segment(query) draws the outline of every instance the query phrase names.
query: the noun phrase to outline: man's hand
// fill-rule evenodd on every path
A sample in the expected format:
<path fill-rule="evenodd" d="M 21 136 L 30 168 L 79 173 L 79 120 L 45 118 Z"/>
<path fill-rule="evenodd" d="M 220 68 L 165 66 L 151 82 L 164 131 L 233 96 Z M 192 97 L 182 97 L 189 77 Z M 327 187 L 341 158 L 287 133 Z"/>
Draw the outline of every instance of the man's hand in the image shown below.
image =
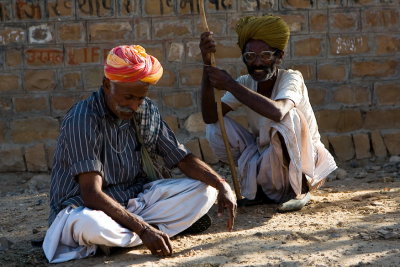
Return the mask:
<path fill-rule="evenodd" d="M 168 236 L 168 235 L 163 232 L 152 227 L 147 227 L 140 233 L 140 237 L 144 245 L 150 250 L 153 255 L 164 256 L 168 256 L 172 255 L 172 248 L 170 240 Z"/>
<path fill-rule="evenodd" d="M 224 209 L 228 209 L 229 215 L 227 226 L 228 231 L 232 231 L 234 225 L 234 221 L 236 216 L 236 212 L 237 208 L 236 199 L 229 185 L 224 181 L 225 182 L 222 182 L 218 188 L 219 192 L 218 195 L 218 216 L 222 216 L 224 212 Z"/>
<path fill-rule="evenodd" d="M 215 42 L 212 36 L 214 34 L 211 32 L 205 32 L 201 34 L 199 46 L 200 48 L 203 60 L 203 63 L 207 65 L 211 65 L 211 53 L 215 53 L 216 51 L 216 47 Z"/>
<path fill-rule="evenodd" d="M 220 90 L 224 90 L 229 91 L 229 90 L 236 82 L 230 75 L 227 71 L 220 69 L 216 67 L 209 66 L 205 66 L 205 70 L 207 73 L 210 84 L 213 87 Z"/>

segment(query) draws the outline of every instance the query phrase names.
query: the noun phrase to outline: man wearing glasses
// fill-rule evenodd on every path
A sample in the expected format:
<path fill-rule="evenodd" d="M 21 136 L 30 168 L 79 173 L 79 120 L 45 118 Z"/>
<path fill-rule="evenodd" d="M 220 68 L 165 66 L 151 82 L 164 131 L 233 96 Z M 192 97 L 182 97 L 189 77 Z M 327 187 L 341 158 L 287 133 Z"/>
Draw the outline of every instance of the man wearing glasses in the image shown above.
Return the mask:
<path fill-rule="evenodd" d="M 336 169 L 335 161 L 321 142 L 317 124 L 309 99 L 302 75 L 299 71 L 279 69 L 290 34 L 288 26 L 280 17 L 270 15 L 245 17 L 239 20 L 236 29 L 238 36 L 238 44 L 242 52 L 242 59 L 249 73 L 234 80 L 225 70 L 210 66 L 211 60 L 210 54 L 217 51 L 211 31 L 201 34 L 200 47 L 204 63 L 201 101 L 203 118 L 207 126 L 207 137 L 216 155 L 223 161 L 227 161 L 224 145 L 219 127 L 213 88 L 227 91 L 222 98 L 222 107 L 225 125 L 232 153 L 238 168 L 243 199 L 237 203 L 244 206 L 268 203 L 279 203 L 278 211 L 284 212 L 302 209 L 310 199 L 310 191 L 321 186 L 329 173 Z M 249 125 L 249 131 L 225 115 L 232 110 L 236 110 L 243 106 Z"/>

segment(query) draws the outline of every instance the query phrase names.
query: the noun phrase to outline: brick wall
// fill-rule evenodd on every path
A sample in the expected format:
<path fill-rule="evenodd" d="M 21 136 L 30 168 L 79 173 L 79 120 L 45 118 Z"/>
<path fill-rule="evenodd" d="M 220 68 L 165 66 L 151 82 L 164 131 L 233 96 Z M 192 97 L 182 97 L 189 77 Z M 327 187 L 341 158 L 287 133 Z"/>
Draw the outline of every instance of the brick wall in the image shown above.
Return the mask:
<path fill-rule="evenodd" d="M 114 45 L 135 43 L 141 44 L 162 62 L 166 72 L 157 86 L 151 89 L 150 96 L 157 102 L 164 117 L 181 139 L 198 155 L 202 156 L 210 163 L 215 161 L 204 138 L 204 127 L 199 112 L 199 86 L 201 78 L 200 52 L 198 46 L 198 38 L 202 30 L 198 14 L 198 0 L 190 0 L 0 0 L 0 172 L 11 171 L 45 171 L 50 168 L 60 120 L 73 103 L 88 96 L 92 91 L 97 90 L 102 78 L 102 66 L 106 54 Z M 291 28 L 292 34 L 283 66 L 300 70 L 305 78 L 323 137 L 324 142 L 340 161 L 400 154 L 400 21 L 400 0 L 205 0 L 209 26 L 214 32 L 218 43 L 217 64 L 235 76 L 245 72 L 236 43 L 236 35 L 233 27 L 239 18 L 244 15 L 271 13 L 282 16 Z M 246 122 L 240 112 L 232 115 L 245 126 Z"/>

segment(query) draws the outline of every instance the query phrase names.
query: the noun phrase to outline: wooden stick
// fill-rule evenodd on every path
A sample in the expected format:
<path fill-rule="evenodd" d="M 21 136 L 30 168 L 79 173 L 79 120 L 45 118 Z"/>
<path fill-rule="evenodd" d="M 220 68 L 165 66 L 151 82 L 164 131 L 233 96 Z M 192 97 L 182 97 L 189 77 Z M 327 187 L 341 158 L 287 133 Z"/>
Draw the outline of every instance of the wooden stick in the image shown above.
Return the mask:
<path fill-rule="evenodd" d="M 236 169 L 231 151 L 230 146 L 226 132 L 223 116 L 221 99 L 222 95 L 222 91 L 214 88 L 214 95 L 216 100 L 217 106 L 217 111 L 218 119 L 223 139 L 225 146 L 227 156 L 230 169 L 232 175 L 232 179 L 236 196 L 238 200 L 242 199 Z M 202 20 L 203 28 L 208 32 L 210 31 L 208 26 L 206 17 L 204 9 L 204 0 L 199 0 L 200 9 L 200 13 Z M 215 55 L 211 52 L 211 66 L 216 67 Z"/>

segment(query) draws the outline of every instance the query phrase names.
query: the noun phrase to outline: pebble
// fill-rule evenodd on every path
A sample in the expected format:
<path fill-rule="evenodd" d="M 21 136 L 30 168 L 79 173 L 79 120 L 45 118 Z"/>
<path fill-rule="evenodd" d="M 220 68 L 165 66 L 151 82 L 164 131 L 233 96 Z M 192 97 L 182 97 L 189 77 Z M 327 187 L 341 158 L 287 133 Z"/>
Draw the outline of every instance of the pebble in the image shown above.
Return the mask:
<path fill-rule="evenodd" d="M 345 179 L 347 176 L 347 174 L 346 170 L 339 168 L 336 171 L 336 179 L 341 180 Z"/>
<path fill-rule="evenodd" d="M 391 156 L 389 160 L 389 162 L 396 162 L 394 163 L 400 162 L 400 156 Z"/>
<path fill-rule="evenodd" d="M 4 251 L 9 249 L 14 244 L 11 241 L 4 237 L 0 237 L 0 251 Z"/>
<path fill-rule="evenodd" d="M 357 179 L 362 179 L 366 177 L 367 176 L 367 172 L 363 171 L 360 172 L 355 175 L 356 180 Z"/>

